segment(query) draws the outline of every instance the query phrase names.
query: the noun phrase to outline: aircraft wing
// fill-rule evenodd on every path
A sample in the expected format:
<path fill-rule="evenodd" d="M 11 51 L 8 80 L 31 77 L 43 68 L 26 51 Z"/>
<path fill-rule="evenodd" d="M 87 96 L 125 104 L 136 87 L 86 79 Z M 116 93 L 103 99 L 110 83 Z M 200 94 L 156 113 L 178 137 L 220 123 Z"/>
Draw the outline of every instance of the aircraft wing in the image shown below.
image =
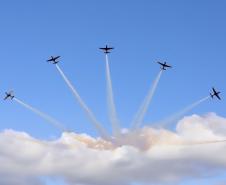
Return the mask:
<path fill-rule="evenodd" d="M 110 47 L 112 48 L 107 48 L 109 47 L 105 48 L 100 48 L 98 49 L 105 50 L 111 50 L 115 48 Z"/>
<path fill-rule="evenodd" d="M 216 97 L 220 100 L 221 100 L 220 96 L 217 94 L 216 93 Z"/>
<path fill-rule="evenodd" d="M 6 96 L 4 97 L 4 101 L 5 100 L 9 97 L 7 93 Z"/>
<path fill-rule="evenodd" d="M 171 66 L 166 64 L 163 66 L 168 67 L 173 67 Z"/>
<path fill-rule="evenodd" d="M 215 89 L 216 88 L 212 88 L 212 89 L 215 95 L 217 93 Z"/>

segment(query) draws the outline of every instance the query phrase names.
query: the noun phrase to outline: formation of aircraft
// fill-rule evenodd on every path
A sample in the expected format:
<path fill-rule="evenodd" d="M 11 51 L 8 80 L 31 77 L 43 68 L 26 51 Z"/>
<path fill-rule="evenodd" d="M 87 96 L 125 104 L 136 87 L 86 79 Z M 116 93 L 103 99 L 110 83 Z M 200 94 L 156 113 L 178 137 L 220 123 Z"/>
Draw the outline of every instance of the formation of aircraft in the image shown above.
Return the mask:
<path fill-rule="evenodd" d="M 14 98 L 13 91 L 8 91 L 10 92 L 5 92 L 5 96 L 6 95 L 4 99 L 4 100 L 11 99 L 12 100 Z"/>
<path fill-rule="evenodd" d="M 160 62 L 156 62 L 161 65 L 161 69 L 164 70 L 166 70 L 168 68 L 172 68 L 172 66 L 168 65 L 166 62 L 162 63 Z"/>
<path fill-rule="evenodd" d="M 221 92 L 217 91 L 219 92 L 216 91 L 214 87 L 212 89 L 212 93 L 210 93 L 211 98 L 214 98 L 214 96 L 218 98 L 220 101 L 221 99 L 219 95 Z"/>
<path fill-rule="evenodd" d="M 217 97 L 216 98 L 220 100 L 221 100 L 221 97 L 218 95 L 222 92 L 217 91 L 213 86 L 212 91 L 210 94 L 211 98 Z M 59 61 L 60 56 L 51 56 L 51 58 L 46 61 L 49 62 L 53 64 L 57 64 Z M 14 92 L 12 91 L 8 91 L 10 92 L 5 92 L 5 95 L 4 100 L 10 99 L 12 100 L 15 96 L 14 97 Z M 164 70 L 166 70 L 168 68 L 172 68 L 172 66 L 171 66 L 165 62 L 164 63 L 160 62 L 156 62 L 161 65 L 161 69 Z M 111 47 L 108 47 L 107 45 L 104 47 L 98 49 L 105 51 L 103 52 L 107 54 L 109 53 L 111 53 L 109 52 L 115 48 Z"/>
<path fill-rule="evenodd" d="M 106 44 L 106 46 L 102 48 L 98 48 L 104 51 L 104 53 L 108 54 L 108 52 L 109 54 L 111 50 L 115 48 L 111 47 L 108 47 Z"/>
<path fill-rule="evenodd" d="M 51 56 L 51 58 L 47 60 L 47 62 L 51 62 L 52 64 L 56 64 L 60 61 L 56 60 L 60 58 L 60 56 L 55 56 L 57 57 Z"/>

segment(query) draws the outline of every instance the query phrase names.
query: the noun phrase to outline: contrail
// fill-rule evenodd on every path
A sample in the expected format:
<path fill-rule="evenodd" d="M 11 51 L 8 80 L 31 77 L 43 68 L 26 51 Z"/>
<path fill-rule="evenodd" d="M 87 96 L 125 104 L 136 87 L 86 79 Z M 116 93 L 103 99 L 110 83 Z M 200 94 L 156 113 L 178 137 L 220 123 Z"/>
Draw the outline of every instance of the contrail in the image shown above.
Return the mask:
<path fill-rule="evenodd" d="M 59 130 L 64 132 L 69 130 L 65 128 L 61 123 L 50 116 L 42 112 L 35 108 L 20 100 L 14 97 L 13 100 L 14 100 L 21 105 L 26 108 L 30 110 L 38 115 L 50 123 L 55 127 L 59 129 Z"/>
<path fill-rule="evenodd" d="M 173 123 L 178 120 L 184 115 L 188 112 L 195 108 L 197 106 L 210 98 L 210 96 L 208 96 L 206 97 L 201 99 L 186 107 L 180 111 L 165 119 L 155 124 L 158 126 L 163 127 L 164 127 L 172 123 Z"/>
<path fill-rule="evenodd" d="M 154 94 L 157 87 L 159 81 L 163 71 L 162 69 L 158 74 L 156 78 L 153 83 L 153 84 L 150 89 L 147 96 L 145 98 L 136 115 L 132 123 L 132 128 L 134 129 L 139 128 L 139 127 L 142 123 L 145 115 L 147 111 Z"/>
<path fill-rule="evenodd" d="M 106 55 L 106 74 L 107 82 L 107 94 L 108 110 L 109 116 L 112 126 L 113 136 L 118 136 L 120 133 L 120 126 L 115 106 L 114 99 L 112 84 L 110 72 L 109 62 L 107 53 Z"/>
<path fill-rule="evenodd" d="M 69 80 L 65 75 L 59 66 L 56 63 L 56 67 L 62 77 L 68 86 L 71 90 L 73 94 L 77 100 L 79 104 L 82 108 L 91 122 L 94 126 L 102 138 L 107 139 L 105 140 L 110 140 L 110 138 L 106 131 L 97 120 L 94 115 L 88 107 L 83 101 L 81 97 L 80 96 L 77 91 Z"/>

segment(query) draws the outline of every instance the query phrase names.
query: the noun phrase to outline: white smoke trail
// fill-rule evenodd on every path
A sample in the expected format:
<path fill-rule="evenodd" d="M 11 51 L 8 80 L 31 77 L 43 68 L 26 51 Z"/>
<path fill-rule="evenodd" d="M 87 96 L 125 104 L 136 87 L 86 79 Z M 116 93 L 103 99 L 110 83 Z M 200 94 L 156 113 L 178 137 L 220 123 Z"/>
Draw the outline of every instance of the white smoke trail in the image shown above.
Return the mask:
<path fill-rule="evenodd" d="M 147 111 L 152 99 L 156 89 L 159 81 L 163 71 L 162 69 L 158 74 L 155 80 L 154 80 L 153 84 L 150 89 L 147 96 L 145 98 L 136 115 L 132 123 L 132 128 L 134 129 L 139 128 L 139 127 L 142 123 L 145 115 Z"/>
<path fill-rule="evenodd" d="M 163 127 L 168 126 L 168 125 L 177 121 L 184 115 L 188 112 L 190 111 L 200 104 L 204 102 L 210 98 L 210 96 L 208 96 L 206 97 L 201 99 L 186 107 L 180 111 L 165 119 L 155 124 L 158 126 Z"/>
<path fill-rule="evenodd" d="M 94 126 L 102 138 L 107 139 L 105 140 L 110 140 L 110 138 L 106 131 L 97 120 L 92 112 L 84 102 L 80 96 L 77 91 L 69 80 L 65 75 L 59 66 L 56 63 L 56 67 L 62 77 L 68 86 L 71 90 L 73 94 L 77 100 L 79 104 L 82 108 L 91 122 Z"/>
<path fill-rule="evenodd" d="M 114 136 L 118 136 L 120 133 L 120 126 L 115 106 L 114 99 L 113 91 L 111 78 L 110 71 L 108 56 L 106 53 L 106 67 L 107 89 L 107 96 L 108 108 L 109 116 L 112 126 L 112 131 Z"/>
<path fill-rule="evenodd" d="M 55 127 L 59 129 L 59 130 L 64 132 L 67 131 L 68 131 L 61 123 L 50 116 L 42 112 L 35 108 L 20 100 L 14 97 L 13 100 L 14 100 L 21 105 L 26 108 L 30 110 L 38 115 L 50 123 Z"/>

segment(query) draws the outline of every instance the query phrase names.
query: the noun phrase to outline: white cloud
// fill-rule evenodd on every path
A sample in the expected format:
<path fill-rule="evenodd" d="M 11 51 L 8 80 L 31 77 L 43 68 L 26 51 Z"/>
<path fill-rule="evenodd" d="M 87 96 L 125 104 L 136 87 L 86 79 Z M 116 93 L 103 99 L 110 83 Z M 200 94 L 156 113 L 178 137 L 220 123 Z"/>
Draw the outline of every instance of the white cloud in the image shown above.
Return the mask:
<path fill-rule="evenodd" d="M 63 133 L 59 139 L 52 141 L 48 141 L 38 140 L 25 133 L 9 130 L 1 131 L 0 136 L 0 185 L 41 185 L 40 177 L 56 177 L 63 178 L 68 185 L 128 185 L 137 182 L 150 184 L 176 182 L 190 177 L 194 178 L 208 175 L 212 175 L 226 170 L 226 142 L 216 142 L 226 139 L 226 119 L 212 113 L 202 117 L 195 115 L 185 118 L 179 122 L 175 132 L 163 129 L 159 130 L 148 127 L 146 127 L 134 133 L 124 132 L 123 137 L 117 141 L 117 145 L 110 143 L 99 138 L 93 138 L 85 134 Z"/>

